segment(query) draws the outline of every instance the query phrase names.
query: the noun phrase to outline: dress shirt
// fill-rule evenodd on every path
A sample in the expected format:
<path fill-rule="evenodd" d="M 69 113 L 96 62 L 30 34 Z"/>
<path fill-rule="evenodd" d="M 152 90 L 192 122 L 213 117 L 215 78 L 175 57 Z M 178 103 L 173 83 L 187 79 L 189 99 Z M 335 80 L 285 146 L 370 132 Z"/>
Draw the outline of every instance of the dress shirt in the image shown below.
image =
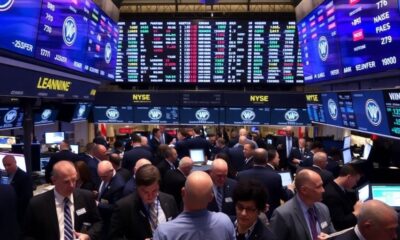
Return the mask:
<path fill-rule="evenodd" d="M 301 208 L 303 215 L 306 220 L 309 232 L 311 239 L 313 239 L 313 237 L 311 231 L 309 217 L 308 209 L 311 207 L 308 207 L 296 194 L 296 199 L 298 202 Z M 316 225 L 317 233 L 319 234 L 321 232 L 320 223 L 319 225 L 318 215 L 316 221 Z M 315 214 L 317 214 L 316 212 Z"/>
<path fill-rule="evenodd" d="M 164 212 L 162 208 L 158 197 L 157 197 L 154 202 L 156 209 L 156 211 L 158 222 L 157 224 L 159 225 L 166 222 L 167 220 Z M 145 207 L 147 212 L 147 216 L 150 223 L 150 211 L 149 206 L 148 204 L 144 204 Z"/>
<path fill-rule="evenodd" d="M 254 229 L 257 222 L 257 219 L 253 224 L 246 232 L 244 235 L 245 239 L 249 239 L 249 238 L 251 235 Z M 236 237 L 240 236 L 239 235 L 237 221 L 236 219 L 235 223 Z"/>
<path fill-rule="evenodd" d="M 288 137 L 287 135 L 286 140 L 286 153 L 288 159 L 292 148 L 292 137 Z"/>
<path fill-rule="evenodd" d="M 56 210 L 58 222 L 60 236 L 60 240 L 64 240 L 64 199 L 66 198 L 61 195 L 54 189 L 55 201 Z M 71 213 L 72 223 L 73 229 L 74 227 L 74 218 L 75 212 L 73 195 L 72 194 L 68 197 L 69 201 L 69 205 Z"/>
<path fill-rule="evenodd" d="M 359 239 L 360 240 L 366 240 L 364 237 L 361 233 L 358 227 L 358 225 L 356 225 L 354 229 L 355 233 Z"/>

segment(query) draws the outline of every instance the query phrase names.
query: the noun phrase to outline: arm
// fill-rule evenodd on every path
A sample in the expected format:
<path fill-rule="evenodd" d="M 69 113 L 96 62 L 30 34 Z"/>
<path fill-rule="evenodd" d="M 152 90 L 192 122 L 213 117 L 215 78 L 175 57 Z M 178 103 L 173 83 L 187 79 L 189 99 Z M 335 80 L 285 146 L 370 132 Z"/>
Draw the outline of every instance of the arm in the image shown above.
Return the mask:
<path fill-rule="evenodd" d="M 271 231 L 275 234 L 277 240 L 286 240 L 290 238 L 289 233 L 290 229 L 287 224 L 286 225 L 285 219 L 281 214 L 281 213 L 276 210 L 275 210 L 271 218 L 269 227 Z M 295 226 L 290 226 L 293 227 Z"/>

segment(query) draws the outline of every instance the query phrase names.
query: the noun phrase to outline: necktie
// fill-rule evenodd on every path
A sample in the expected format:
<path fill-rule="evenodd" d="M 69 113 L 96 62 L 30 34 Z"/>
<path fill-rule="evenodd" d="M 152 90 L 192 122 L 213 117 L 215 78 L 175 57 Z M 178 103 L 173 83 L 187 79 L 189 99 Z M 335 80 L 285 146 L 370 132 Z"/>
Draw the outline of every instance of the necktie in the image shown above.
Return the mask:
<path fill-rule="evenodd" d="M 165 144 L 165 141 L 164 134 L 161 134 L 160 141 L 161 144 Z"/>
<path fill-rule="evenodd" d="M 150 205 L 149 203 L 150 224 L 153 231 L 157 228 L 158 222 L 158 212 L 157 214 L 155 203 L 151 203 Z"/>
<path fill-rule="evenodd" d="M 317 240 L 318 238 L 318 233 L 316 225 L 317 223 L 317 219 L 316 217 L 314 207 L 313 209 L 312 207 L 308 209 L 308 215 L 310 226 L 312 238 L 313 240 Z"/>
<path fill-rule="evenodd" d="M 100 200 L 102 196 L 103 195 L 105 190 L 107 186 L 107 183 L 106 182 L 102 182 L 102 185 L 100 191 L 99 190 L 98 200 Z"/>
<path fill-rule="evenodd" d="M 288 159 L 292 148 L 292 144 L 291 137 L 287 137 L 287 154 L 286 152 Z"/>
<path fill-rule="evenodd" d="M 217 191 L 216 198 L 217 205 L 220 212 L 222 211 L 222 204 L 223 196 L 222 189 L 221 187 L 217 187 Z"/>
<path fill-rule="evenodd" d="M 73 230 L 71 213 L 70 208 L 68 204 L 70 199 L 66 198 L 64 200 L 64 239 L 67 240 L 72 240 L 74 239 L 73 234 Z"/>

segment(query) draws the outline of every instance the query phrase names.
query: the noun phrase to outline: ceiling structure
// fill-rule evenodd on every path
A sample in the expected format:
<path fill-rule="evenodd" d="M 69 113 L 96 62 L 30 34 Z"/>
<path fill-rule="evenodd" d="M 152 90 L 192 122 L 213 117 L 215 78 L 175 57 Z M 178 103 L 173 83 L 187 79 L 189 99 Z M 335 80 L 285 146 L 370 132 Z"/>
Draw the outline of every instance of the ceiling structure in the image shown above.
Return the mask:
<path fill-rule="evenodd" d="M 287 12 L 294 13 L 294 6 L 298 4 L 299 0 L 218 0 L 217 3 L 212 5 L 200 4 L 200 0 L 114 0 L 115 5 L 120 6 L 120 12 L 123 13 L 188 13 L 192 12 L 195 13 L 203 13 L 219 12 L 223 13 L 236 12 Z"/>

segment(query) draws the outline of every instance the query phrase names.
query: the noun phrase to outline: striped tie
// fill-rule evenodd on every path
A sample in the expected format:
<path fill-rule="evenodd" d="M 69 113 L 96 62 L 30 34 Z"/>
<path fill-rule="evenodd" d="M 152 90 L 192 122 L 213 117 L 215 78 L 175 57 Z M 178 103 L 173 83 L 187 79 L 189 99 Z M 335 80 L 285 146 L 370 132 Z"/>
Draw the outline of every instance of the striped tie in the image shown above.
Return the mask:
<path fill-rule="evenodd" d="M 73 230 L 71 213 L 70 208 L 68 204 L 70 199 L 66 198 L 64 200 L 64 239 L 67 240 L 72 240 L 74 239 L 73 234 Z"/>
<path fill-rule="evenodd" d="M 158 213 L 156 209 L 155 203 L 153 203 L 149 204 L 150 221 L 153 232 L 157 228 L 158 222 Z"/>
<path fill-rule="evenodd" d="M 223 211 L 222 210 L 222 202 L 223 198 L 222 189 L 219 187 L 217 187 L 216 201 L 218 206 L 219 212 Z"/>

